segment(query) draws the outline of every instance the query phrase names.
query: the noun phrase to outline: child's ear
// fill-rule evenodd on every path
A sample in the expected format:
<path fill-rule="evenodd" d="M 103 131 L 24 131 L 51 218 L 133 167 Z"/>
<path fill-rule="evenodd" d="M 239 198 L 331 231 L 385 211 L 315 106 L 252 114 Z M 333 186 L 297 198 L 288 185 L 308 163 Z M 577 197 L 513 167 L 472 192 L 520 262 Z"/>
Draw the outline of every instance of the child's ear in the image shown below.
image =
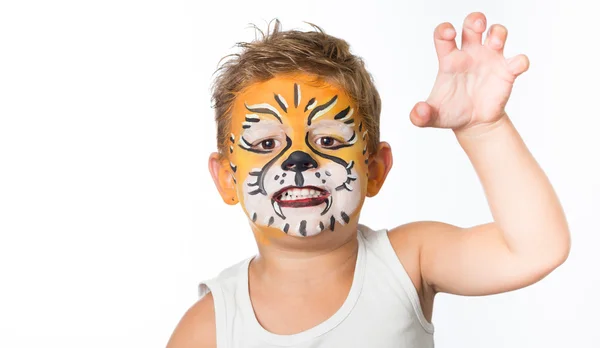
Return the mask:
<path fill-rule="evenodd" d="M 390 145 L 386 142 L 381 142 L 378 146 L 377 152 L 370 155 L 369 159 L 368 170 L 367 197 L 373 197 L 378 193 L 382 186 L 393 164 L 393 159 Z"/>
<path fill-rule="evenodd" d="M 232 170 L 231 169 L 227 158 L 223 158 L 217 153 L 212 153 L 209 158 L 209 170 L 216 186 L 224 202 L 231 205 L 235 205 L 238 201 L 237 192 Z"/>

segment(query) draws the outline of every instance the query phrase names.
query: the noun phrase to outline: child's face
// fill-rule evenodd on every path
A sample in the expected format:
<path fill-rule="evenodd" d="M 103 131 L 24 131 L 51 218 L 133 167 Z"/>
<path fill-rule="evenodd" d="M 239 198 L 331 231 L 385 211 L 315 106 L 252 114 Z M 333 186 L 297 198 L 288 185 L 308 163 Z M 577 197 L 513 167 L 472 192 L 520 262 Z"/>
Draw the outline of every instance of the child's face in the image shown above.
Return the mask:
<path fill-rule="evenodd" d="M 275 228 L 296 236 L 312 236 L 324 231 L 331 231 L 357 217 L 367 191 L 367 169 L 368 165 L 367 134 L 362 118 L 356 111 L 356 107 L 344 91 L 331 84 L 311 82 L 311 77 L 306 75 L 276 77 L 268 81 L 251 85 L 236 97 L 232 112 L 229 158 L 233 180 L 236 186 L 237 195 L 247 215 L 257 226 Z"/>

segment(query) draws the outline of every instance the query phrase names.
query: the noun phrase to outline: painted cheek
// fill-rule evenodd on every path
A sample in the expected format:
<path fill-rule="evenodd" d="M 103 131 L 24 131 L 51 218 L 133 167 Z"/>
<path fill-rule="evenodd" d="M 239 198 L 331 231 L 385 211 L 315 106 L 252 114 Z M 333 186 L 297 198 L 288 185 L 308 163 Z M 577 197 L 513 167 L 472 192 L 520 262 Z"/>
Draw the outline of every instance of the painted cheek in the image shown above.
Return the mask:
<path fill-rule="evenodd" d="M 359 170 L 363 167 L 359 165 L 363 162 L 362 148 L 359 143 L 354 146 L 337 150 L 338 151 L 333 151 L 332 155 L 336 156 L 343 159 L 347 162 L 353 161 L 357 164 L 354 169 Z"/>
<path fill-rule="evenodd" d="M 237 165 L 237 169 L 235 174 L 237 181 L 237 185 L 240 186 L 247 178 L 252 169 L 256 168 L 261 166 L 261 164 L 250 156 L 239 155 L 234 157 L 234 160 Z"/>
<path fill-rule="evenodd" d="M 256 181 L 256 176 L 250 173 L 258 173 L 274 156 L 274 154 L 258 154 L 250 153 L 238 148 L 231 158 L 237 164 L 237 168 L 235 175 L 238 196 L 241 204 L 246 208 L 245 195 L 248 191 L 252 191 L 258 188 L 255 186 L 249 186 L 248 183 Z"/>
<path fill-rule="evenodd" d="M 353 146 L 345 148 L 338 150 L 340 154 L 339 157 L 345 158 L 348 160 L 355 160 L 360 158 L 361 156 L 362 150 L 359 142 Z"/>
<path fill-rule="evenodd" d="M 366 180 L 368 169 L 367 171 L 368 166 L 366 161 L 367 157 L 366 152 L 363 155 L 363 144 L 357 142 L 354 146 L 338 150 L 334 155 L 339 157 L 349 163 L 354 162 L 353 168 L 356 174 L 357 175 L 362 178 L 361 183 L 366 191 Z"/>

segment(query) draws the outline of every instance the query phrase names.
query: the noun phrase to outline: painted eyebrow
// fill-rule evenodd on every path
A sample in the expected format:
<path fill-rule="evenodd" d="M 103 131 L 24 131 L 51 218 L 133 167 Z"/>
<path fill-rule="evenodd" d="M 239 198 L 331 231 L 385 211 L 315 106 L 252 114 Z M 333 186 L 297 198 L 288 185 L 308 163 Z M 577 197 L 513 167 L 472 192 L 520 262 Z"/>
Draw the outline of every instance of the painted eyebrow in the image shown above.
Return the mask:
<path fill-rule="evenodd" d="M 343 122 L 348 123 L 347 120 L 353 115 L 353 111 L 354 111 L 349 105 L 347 108 L 341 111 L 337 114 L 334 117 L 335 120 L 338 120 Z"/>
<path fill-rule="evenodd" d="M 248 111 L 258 114 L 264 114 L 273 116 L 280 122 L 278 123 L 283 123 L 280 115 L 276 108 L 271 105 L 267 103 L 248 105 L 245 102 L 245 106 Z"/>
<path fill-rule="evenodd" d="M 335 133 L 341 134 L 346 140 L 351 139 L 355 137 L 355 132 L 353 128 L 348 124 L 335 120 L 322 120 L 322 121 L 315 123 L 308 128 L 308 132 L 312 133 L 316 135 L 326 135 L 330 134 Z"/>
<path fill-rule="evenodd" d="M 245 140 L 249 140 L 252 142 L 263 137 L 270 136 L 278 136 L 286 133 L 284 125 L 277 123 L 273 120 L 263 120 L 262 122 L 254 124 L 251 128 L 244 128 L 244 129 L 241 135 Z"/>
<path fill-rule="evenodd" d="M 313 120 L 318 118 L 320 117 L 329 111 L 335 106 L 338 96 L 336 95 L 324 104 L 315 107 L 311 112 L 308 117 L 308 119 L 307 124 L 310 126 Z"/>

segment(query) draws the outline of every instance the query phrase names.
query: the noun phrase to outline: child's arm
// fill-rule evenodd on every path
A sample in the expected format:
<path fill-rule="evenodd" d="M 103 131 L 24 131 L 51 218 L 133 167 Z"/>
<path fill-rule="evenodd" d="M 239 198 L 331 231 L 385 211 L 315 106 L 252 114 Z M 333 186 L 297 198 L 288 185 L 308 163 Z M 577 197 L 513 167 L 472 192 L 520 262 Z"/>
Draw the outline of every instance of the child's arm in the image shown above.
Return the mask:
<path fill-rule="evenodd" d="M 422 280 L 436 292 L 444 292 L 465 295 L 484 295 L 514 290 L 534 283 L 542 278 L 563 262 L 568 255 L 570 242 L 567 224 L 559 202 L 548 180 L 528 150 L 510 121 L 507 117 L 486 132 L 468 134 L 457 134 L 458 139 L 474 166 L 484 188 L 495 222 L 464 229 L 442 223 L 424 222 L 414 225 L 412 230 L 420 247 L 419 261 Z M 394 238 L 394 231 L 390 231 L 390 238 Z"/>
<path fill-rule="evenodd" d="M 494 219 L 493 223 L 464 229 L 446 224 L 425 222 L 403 230 L 413 234 L 420 251 L 418 259 L 422 281 L 436 292 L 445 292 L 464 295 L 482 295 L 509 291 L 529 285 L 541 279 L 565 260 L 570 250 L 570 236 L 564 213 L 552 187 L 544 173 L 538 165 L 504 111 L 514 80 L 528 68 L 528 59 L 522 55 L 507 61 L 501 52 L 506 38 L 506 28 L 493 25 L 484 45 L 481 44 L 481 34 L 485 29 L 485 17 L 480 13 L 473 13 L 466 18 L 463 30 L 463 45 L 461 50 L 457 50 L 452 27 L 449 23 L 442 24 L 435 30 L 435 42 L 440 64 L 440 72 L 428 101 L 417 104 L 411 113 L 411 120 L 415 125 L 453 129 L 458 140 L 474 167 L 482 183 Z M 400 230 L 390 232 L 390 239 L 400 238 Z"/>

